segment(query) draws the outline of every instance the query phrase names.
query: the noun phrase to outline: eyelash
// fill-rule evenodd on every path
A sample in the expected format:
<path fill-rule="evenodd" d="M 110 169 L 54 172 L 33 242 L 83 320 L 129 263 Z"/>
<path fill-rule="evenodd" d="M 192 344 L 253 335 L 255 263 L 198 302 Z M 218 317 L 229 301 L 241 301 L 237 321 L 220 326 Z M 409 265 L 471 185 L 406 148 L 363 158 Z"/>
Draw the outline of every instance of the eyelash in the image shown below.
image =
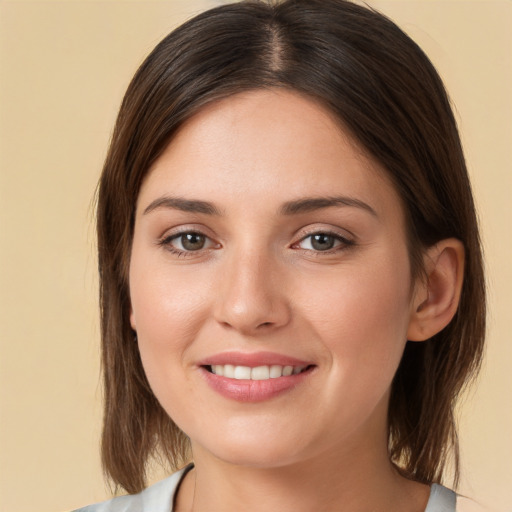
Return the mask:
<path fill-rule="evenodd" d="M 164 247 L 165 249 L 179 257 L 190 257 L 202 252 L 202 251 L 210 249 L 215 246 L 215 245 L 208 236 L 201 232 L 197 230 L 184 230 L 177 233 L 164 237 L 158 241 L 158 245 Z M 206 243 L 210 242 L 211 247 L 201 248 L 195 251 L 193 250 L 185 250 L 179 249 L 173 246 L 172 242 L 179 239 L 186 235 L 194 235 L 204 237 Z"/>
<path fill-rule="evenodd" d="M 345 250 L 355 245 L 355 241 L 332 231 L 326 230 L 316 230 L 307 234 L 296 243 L 291 246 L 293 247 L 302 250 L 317 257 L 320 257 L 324 255 L 331 255 Z M 338 245 L 326 250 L 304 249 L 297 246 L 309 238 L 312 242 L 313 237 L 319 235 L 330 237 L 334 239 L 334 243 L 338 242 Z"/>
<path fill-rule="evenodd" d="M 290 247 L 312 254 L 316 257 L 320 257 L 323 255 L 329 255 L 343 251 L 350 247 L 355 245 L 354 241 L 334 232 L 326 230 L 317 230 L 307 234 Z M 185 230 L 180 232 L 164 237 L 158 241 L 158 245 L 164 247 L 165 249 L 179 257 L 192 257 L 196 254 L 198 254 L 205 250 L 208 250 L 215 246 L 210 237 L 197 230 Z M 176 248 L 171 243 L 186 235 L 194 235 L 204 237 L 207 243 L 210 242 L 210 247 L 205 248 L 201 248 L 197 250 L 184 250 Z M 330 249 L 325 250 L 305 249 L 298 246 L 306 240 L 320 235 L 334 238 L 334 243 L 339 242 Z M 216 245 L 220 248 L 220 243 Z"/>

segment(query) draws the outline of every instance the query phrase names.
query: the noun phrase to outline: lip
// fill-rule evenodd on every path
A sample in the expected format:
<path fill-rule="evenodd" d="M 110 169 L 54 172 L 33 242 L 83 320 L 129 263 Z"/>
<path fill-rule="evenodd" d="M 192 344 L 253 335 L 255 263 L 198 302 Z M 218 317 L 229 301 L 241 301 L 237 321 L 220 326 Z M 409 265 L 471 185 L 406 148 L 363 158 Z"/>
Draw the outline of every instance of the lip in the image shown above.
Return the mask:
<path fill-rule="evenodd" d="M 224 352 L 208 357 L 198 363 L 199 366 L 223 365 L 230 364 L 237 366 L 246 366 L 251 368 L 264 365 L 299 366 L 308 366 L 314 364 L 314 362 L 302 360 L 292 357 L 276 353 L 270 352 L 242 353 L 244 352 Z"/>
<path fill-rule="evenodd" d="M 269 352 L 248 353 L 234 352 L 228 352 L 214 355 L 203 360 L 198 364 L 201 375 L 211 389 L 228 399 L 240 402 L 259 402 L 266 401 L 292 390 L 308 379 L 316 367 L 313 363 L 288 356 Z M 225 365 L 228 364 L 239 366 L 255 367 L 264 365 L 299 366 L 307 366 L 306 370 L 298 374 L 263 380 L 240 380 L 229 378 L 211 373 L 207 367 L 213 365 Z"/>

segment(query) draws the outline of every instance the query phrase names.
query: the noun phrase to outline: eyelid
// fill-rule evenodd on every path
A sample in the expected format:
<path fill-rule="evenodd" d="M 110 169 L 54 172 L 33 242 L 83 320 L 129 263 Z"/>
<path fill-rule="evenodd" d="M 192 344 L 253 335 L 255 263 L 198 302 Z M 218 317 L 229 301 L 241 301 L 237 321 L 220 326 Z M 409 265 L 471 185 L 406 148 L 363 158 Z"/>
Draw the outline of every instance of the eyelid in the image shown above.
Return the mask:
<path fill-rule="evenodd" d="M 182 225 L 175 228 L 167 229 L 156 241 L 157 245 L 161 246 L 170 252 L 185 257 L 189 257 L 198 256 L 213 249 L 217 249 L 222 248 L 222 244 L 216 241 L 211 235 L 207 234 L 209 230 L 201 226 L 193 225 Z M 352 246 L 356 245 L 355 236 L 351 233 L 344 229 L 342 234 L 341 230 L 332 227 L 310 226 L 306 228 L 303 228 L 301 233 L 297 235 L 298 240 L 291 245 L 290 248 L 300 250 L 317 255 L 326 255 L 338 252 Z M 205 237 L 206 242 L 206 246 L 196 250 L 181 249 L 174 246 L 172 242 L 185 234 L 197 234 Z M 303 248 L 299 245 L 307 239 L 315 235 L 320 234 L 330 236 L 334 238 L 336 242 L 332 248 L 324 250 L 320 250 L 312 248 Z"/>
<path fill-rule="evenodd" d="M 186 225 L 166 230 L 163 235 L 158 238 L 156 242 L 157 244 L 172 253 L 184 257 L 189 257 L 198 256 L 213 249 L 220 248 L 221 244 L 215 241 L 214 238 L 206 233 L 207 230 L 203 228 L 191 225 Z M 180 249 L 172 245 L 172 242 L 186 234 L 195 234 L 203 236 L 206 240 L 208 245 L 197 250 Z"/>
<path fill-rule="evenodd" d="M 315 226 L 307 229 L 306 231 L 302 233 L 298 241 L 293 243 L 291 247 L 297 249 L 310 252 L 317 255 L 334 253 L 355 245 L 356 243 L 354 235 L 350 233 L 349 235 L 340 233 L 338 230 L 331 228 L 323 228 L 319 226 Z M 307 239 L 315 235 L 321 235 L 319 234 L 330 236 L 336 239 L 338 243 L 333 247 L 324 251 L 300 247 L 300 244 Z M 348 231 L 344 230 L 346 234 Z"/>
<path fill-rule="evenodd" d="M 196 224 L 192 223 L 190 224 L 182 224 L 174 226 L 168 227 L 161 232 L 157 239 L 158 243 L 165 240 L 178 237 L 183 234 L 192 233 L 199 234 L 214 241 L 215 235 L 208 228 L 201 224 Z"/>

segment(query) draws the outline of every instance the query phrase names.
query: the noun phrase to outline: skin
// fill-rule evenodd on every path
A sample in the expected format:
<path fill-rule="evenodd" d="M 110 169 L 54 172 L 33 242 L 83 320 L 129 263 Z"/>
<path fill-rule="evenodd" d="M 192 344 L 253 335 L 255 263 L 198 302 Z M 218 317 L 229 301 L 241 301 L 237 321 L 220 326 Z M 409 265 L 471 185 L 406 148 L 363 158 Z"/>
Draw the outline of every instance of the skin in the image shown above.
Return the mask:
<path fill-rule="evenodd" d="M 425 339 L 449 321 L 457 305 L 463 253 L 454 241 L 439 246 L 428 255 L 428 269 L 439 290 L 428 293 L 423 282 L 412 282 L 401 201 L 382 168 L 363 153 L 327 111 L 310 99 L 292 92 L 268 90 L 240 94 L 207 106 L 185 124 L 149 172 L 138 197 L 130 270 L 131 324 L 137 332 L 142 360 L 150 385 L 165 410 L 191 439 L 195 468 L 186 477 L 177 497 L 176 510 L 267 510 L 424 511 L 429 488 L 399 476 L 388 460 L 386 418 L 391 383 L 407 339 Z M 198 363 L 206 357 L 233 350 L 246 353 L 269 351 L 311 362 L 315 367 L 300 385 L 268 400 L 246 404 L 220 395 L 206 384 Z M 284 205 L 306 198 L 328 198 L 343 197 L 349 203 L 283 213 Z M 180 232 L 204 234 L 204 247 L 185 252 Z M 186 211 L 168 198 L 207 202 L 215 211 Z M 312 244 L 312 233 L 327 233 L 333 248 L 319 251 Z M 437 263 L 445 273 L 437 278 Z M 437 314 L 429 304 L 436 299 Z"/>

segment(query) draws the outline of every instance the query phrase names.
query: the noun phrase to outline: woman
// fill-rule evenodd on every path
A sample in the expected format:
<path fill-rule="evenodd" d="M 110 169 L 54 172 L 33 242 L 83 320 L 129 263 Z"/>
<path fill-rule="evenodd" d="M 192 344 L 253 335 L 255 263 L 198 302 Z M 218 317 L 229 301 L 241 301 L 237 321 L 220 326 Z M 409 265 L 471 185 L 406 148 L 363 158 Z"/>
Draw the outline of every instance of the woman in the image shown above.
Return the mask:
<path fill-rule="evenodd" d="M 166 37 L 139 68 L 124 98 L 99 187 L 98 222 L 104 376 L 106 393 L 102 456 L 107 476 L 131 494 L 85 510 L 195 510 L 375 510 L 416 511 L 455 510 L 455 493 L 440 485 L 451 453 L 458 471 L 457 440 L 453 412 L 456 397 L 480 365 L 485 327 L 485 294 L 479 237 L 472 196 L 456 125 L 441 81 L 425 55 L 403 32 L 382 15 L 343 0 L 290 0 L 279 3 L 247 2 L 223 6 L 199 15 Z M 145 467 L 150 456 L 164 457 L 178 473 L 145 491 Z"/>

